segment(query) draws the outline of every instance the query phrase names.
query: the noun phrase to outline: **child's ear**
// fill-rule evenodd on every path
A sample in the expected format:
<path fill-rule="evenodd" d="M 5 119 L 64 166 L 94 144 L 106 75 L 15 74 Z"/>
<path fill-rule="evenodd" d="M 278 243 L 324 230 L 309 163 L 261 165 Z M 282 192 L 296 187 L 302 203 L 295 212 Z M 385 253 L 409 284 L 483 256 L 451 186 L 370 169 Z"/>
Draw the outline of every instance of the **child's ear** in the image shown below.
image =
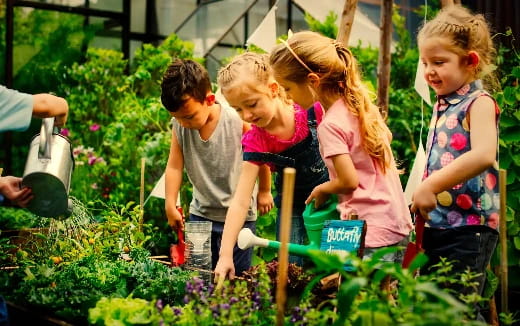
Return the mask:
<path fill-rule="evenodd" d="M 315 88 L 317 88 L 319 86 L 320 82 L 320 77 L 315 73 L 309 73 L 307 76 L 311 85 Z"/>
<path fill-rule="evenodd" d="M 215 104 L 216 100 L 216 98 L 214 94 L 211 93 L 207 95 L 205 100 L 206 100 L 208 106 L 210 106 L 214 104 Z"/>
<path fill-rule="evenodd" d="M 279 84 L 276 82 L 271 82 L 268 86 L 271 92 L 271 96 L 274 98 L 278 96 L 279 94 Z"/>
<path fill-rule="evenodd" d="M 479 63 L 480 59 L 480 58 L 477 52 L 473 51 L 468 52 L 467 61 L 468 66 L 475 67 L 477 67 Z"/>

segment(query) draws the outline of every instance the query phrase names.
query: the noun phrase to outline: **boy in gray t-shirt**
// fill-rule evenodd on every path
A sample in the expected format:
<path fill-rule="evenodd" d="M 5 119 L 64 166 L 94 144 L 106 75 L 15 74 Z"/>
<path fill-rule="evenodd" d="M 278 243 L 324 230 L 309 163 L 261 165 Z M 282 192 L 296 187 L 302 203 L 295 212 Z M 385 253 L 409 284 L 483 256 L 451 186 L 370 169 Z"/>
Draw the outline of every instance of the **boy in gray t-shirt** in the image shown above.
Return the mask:
<path fill-rule="evenodd" d="M 166 213 L 169 225 L 175 230 L 183 227 L 182 217 L 176 208 L 177 201 L 184 169 L 193 187 L 193 198 L 190 204 L 189 221 L 208 220 L 212 222 L 212 269 L 218 260 L 225 217 L 237 183 L 242 163 L 242 149 L 241 140 L 243 132 L 249 129 L 249 125 L 242 121 L 234 109 L 218 104 L 212 91 L 208 73 L 201 65 L 191 60 L 176 59 L 169 66 L 163 77 L 161 99 L 163 104 L 173 117 L 171 146 L 166 171 Z M 270 189 L 270 172 L 267 166 L 263 166 L 258 193 L 254 192 L 250 202 L 245 227 L 250 228 L 254 233 L 258 209 L 261 214 L 266 214 L 274 205 Z M 235 246 L 234 251 L 234 261 L 238 276 L 251 266 L 252 249 L 242 250 Z"/>

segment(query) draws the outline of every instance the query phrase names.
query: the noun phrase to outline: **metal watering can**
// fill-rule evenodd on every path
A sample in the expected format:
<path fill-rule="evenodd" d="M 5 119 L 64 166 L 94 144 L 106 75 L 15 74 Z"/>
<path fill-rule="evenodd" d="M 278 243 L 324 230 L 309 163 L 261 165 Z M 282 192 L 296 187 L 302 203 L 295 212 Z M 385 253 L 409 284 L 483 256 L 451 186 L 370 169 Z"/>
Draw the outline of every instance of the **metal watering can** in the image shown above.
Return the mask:
<path fill-rule="evenodd" d="M 62 219 L 69 217 L 72 213 L 72 203 L 68 196 L 71 177 L 74 166 L 74 161 L 71 144 L 67 137 L 60 134 L 58 128 L 54 132 L 54 118 L 44 118 L 42 122 L 40 133 L 33 137 L 30 147 L 23 175 L 22 186 L 31 188 L 34 198 L 28 203 L 27 209 L 38 216 Z"/>

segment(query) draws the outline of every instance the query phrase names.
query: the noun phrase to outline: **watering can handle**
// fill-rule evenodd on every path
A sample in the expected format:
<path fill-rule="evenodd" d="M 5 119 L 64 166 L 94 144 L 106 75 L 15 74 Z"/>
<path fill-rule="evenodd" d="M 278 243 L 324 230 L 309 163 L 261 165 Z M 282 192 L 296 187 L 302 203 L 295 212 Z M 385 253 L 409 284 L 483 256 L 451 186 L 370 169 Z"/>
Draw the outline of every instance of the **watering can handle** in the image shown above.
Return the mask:
<path fill-rule="evenodd" d="M 422 249 L 423 238 L 425 225 L 425 219 L 418 213 L 416 213 L 415 230 L 416 228 L 416 242 L 418 246 L 418 247 Z"/>
<path fill-rule="evenodd" d="M 42 118 L 42 124 L 40 132 L 40 137 L 38 157 L 40 159 L 51 159 L 51 140 L 53 129 L 54 122 L 54 118 Z"/>

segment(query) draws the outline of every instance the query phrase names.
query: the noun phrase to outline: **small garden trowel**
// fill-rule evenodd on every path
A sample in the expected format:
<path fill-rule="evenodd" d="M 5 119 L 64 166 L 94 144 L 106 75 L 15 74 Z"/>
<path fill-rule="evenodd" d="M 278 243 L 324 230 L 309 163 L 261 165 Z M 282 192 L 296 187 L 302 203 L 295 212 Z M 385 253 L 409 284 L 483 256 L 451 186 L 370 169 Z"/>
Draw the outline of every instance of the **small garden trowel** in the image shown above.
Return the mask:
<path fill-rule="evenodd" d="M 177 233 L 177 235 L 178 239 L 177 244 L 172 244 L 170 247 L 170 254 L 173 268 L 184 264 L 185 262 L 185 250 L 184 231 L 182 228 L 178 228 Z M 177 209 L 183 218 L 184 218 L 182 207 L 177 207 Z"/>

